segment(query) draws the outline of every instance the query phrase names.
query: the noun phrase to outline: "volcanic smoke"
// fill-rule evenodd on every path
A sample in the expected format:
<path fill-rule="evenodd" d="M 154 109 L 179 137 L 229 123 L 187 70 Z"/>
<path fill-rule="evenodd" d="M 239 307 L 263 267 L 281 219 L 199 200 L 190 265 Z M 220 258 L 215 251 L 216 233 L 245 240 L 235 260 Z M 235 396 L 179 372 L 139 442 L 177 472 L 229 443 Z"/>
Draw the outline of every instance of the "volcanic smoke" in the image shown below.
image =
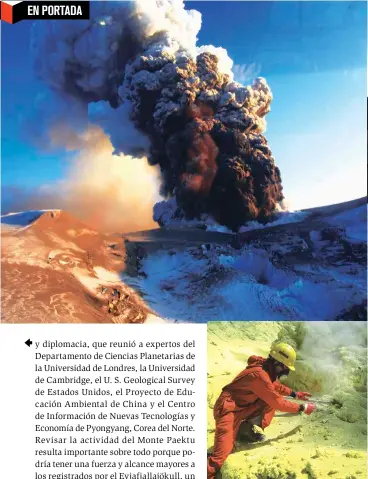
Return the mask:
<path fill-rule="evenodd" d="M 62 147 L 72 153 L 63 180 L 43 185 L 39 189 L 25 190 L 5 190 L 5 213 L 25 210 L 62 209 L 72 213 L 90 227 L 101 232 L 112 233 L 124 233 L 157 227 L 152 218 L 152 209 L 159 198 L 159 172 L 148 164 L 146 158 L 136 158 L 124 154 L 114 155 L 110 139 L 100 127 L 91 126 L 81 134 L 66 128 L 64 124 L 55 127 L 48 132 L 51 146 L 58 148 Z"/>
<path fill-rule="evenodd" d="M 146 155 L 150 164 L 159 166 L 161 173 L 161 195 L 168 199 L 175 198 L 174 218 L 194 219 L 208 213 L 219 223 L 235 230 L 249 220 L 267 221 L 283 198 L 280 174 L 264 135 L 266 115 L 270 109 L 272 94 L 264 78 L 257 78 L 250 87 L 233 81 L 232 62 L 224 49 L 211 46 L 196 47 L 197 35 L 201 26 L 201 14 L 194 10 L 185 10 L 183 0 L 137 0 L 133 2 L 92 2 L 90 21 L 36 22 L 33 31 L 33 50 L 36 72 L 54 93 L 54 101 L 74 104 L 73 111 L 89 111 L 90 121 L 101 126 L 110 138 L 116 153 Z M 159 215 L 165 208 L 157 208 L 154 219 L 163 225 L 165 215 Z"/>

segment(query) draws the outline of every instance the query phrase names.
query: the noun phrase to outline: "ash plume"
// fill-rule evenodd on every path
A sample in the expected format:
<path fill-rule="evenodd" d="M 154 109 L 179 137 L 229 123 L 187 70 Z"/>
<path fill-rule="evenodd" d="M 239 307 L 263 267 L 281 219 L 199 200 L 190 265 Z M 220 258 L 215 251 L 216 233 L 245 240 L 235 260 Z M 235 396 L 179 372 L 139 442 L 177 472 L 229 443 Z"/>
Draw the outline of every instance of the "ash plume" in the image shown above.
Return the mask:
<path fill-rule="evenodd" d="M 161 194 L 168 199 L 174 197 L 176 201 L 175 217 L 192 219 L 208 213 L 221 224 L 236 230 L 248 220 L 267 221 L 283 198 L 280 174 L 264 135 L 266 115 L 270 109 L 272 94 L 265 80 L 258 77 L 250 87 L 232 81 L 232 62 L 225 49 L 212 46 L 197 47 L 196 40 L 201 24 L 201 15 L 193 10 L 185 10 L 183 0 L 137 0 L 133 2 L 91 2 L 91 21 L 69 22 L 39 22 L 34 26 L 33 49 L 36 70 L 39 76 L 57 95 L 60 100 L 71 99 L 90 109 L 90 117 L 101 125 L 110 137 L 116 152 L 127 154 L 132 151 L 146 153 L 150 164 L 159 166 L 161 173 Z M 133 123 L 136 133 L 126 135 L 127 117 Z M 164 215 L 155 218 L 162 226 Z M 142 142 L 142 133 L 148 142 Z M 136 136 L 137 144 L 131 144 Z"/>
<path fill-rule="evenodd" d="M 91 126 L 82 135 L 62 124 L 54 127 L 49 133 L 51 145 L 55 147 L 62 147 L 75 154 L 70 160 L 65 176 L 61 181 L 44 185 L 40 189 L 29 191 L 5 190 L 5 207 L 1 214 L 32 209 L 62 209 L 70 212 L 89 226 L 99 231 L 111 233 L 123 233 L 157 227 L 152 218 L 152 210 L 155 203 L 159 198 L 159 174 L 156 169 L 149 166 L 146 159 L 121 154 L 113 156 L 113 147 L 108 136 L 99 127 Z"/>

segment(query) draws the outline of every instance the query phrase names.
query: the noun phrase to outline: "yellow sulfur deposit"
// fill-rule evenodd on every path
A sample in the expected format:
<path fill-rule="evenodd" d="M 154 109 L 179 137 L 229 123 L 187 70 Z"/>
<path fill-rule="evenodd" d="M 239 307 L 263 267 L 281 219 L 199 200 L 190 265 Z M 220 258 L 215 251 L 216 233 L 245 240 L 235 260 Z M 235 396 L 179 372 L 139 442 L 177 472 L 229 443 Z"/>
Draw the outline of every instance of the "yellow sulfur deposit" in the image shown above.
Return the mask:
<path fill-rule="evenodd" d="M 233 453 L 228 458 L 220 472 L 223 479 L 367 479 L 366 463 L 367 459 L 367 362 L 366 327 L 363 323 L 343 322 L 315 323 L 299 322 L 213 322 L 208 325 L 208 451 L 213 447 L 215 424 L 213 413 L 213 406 L 223 387 L 231 381 L 246 365 L 248 357 L 254 354 L 266 357 L 273 342 L 287 342 L 297 349 L 296 371 L 288 376 L 283 382 L 295 390 L 311 392 L 317 404 L 317 411 L 311 415 L 277 413 L 271 425 L 265 430 L 266 441 L 262 443 L 236 443 Z"/>

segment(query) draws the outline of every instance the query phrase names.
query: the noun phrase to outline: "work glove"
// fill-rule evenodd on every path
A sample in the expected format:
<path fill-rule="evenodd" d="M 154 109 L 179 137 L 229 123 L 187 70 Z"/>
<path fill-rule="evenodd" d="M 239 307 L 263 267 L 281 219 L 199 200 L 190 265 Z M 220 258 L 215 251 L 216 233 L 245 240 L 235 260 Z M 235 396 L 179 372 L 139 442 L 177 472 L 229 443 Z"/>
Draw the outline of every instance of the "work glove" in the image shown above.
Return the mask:
<path fill-rule="evenodd" d="M 301 412 L 308 415 L 312 414 L 316 409 L 316 405 L 313 403 L 306 403 L 302 405 L 301 406 Z"/>
<path fill-rule="evenodd" d="M 303 400 L 307 401 L 307 400 L 313 395 L 308 392 L 296 392 L 295 395 L 296 399 Z"/>

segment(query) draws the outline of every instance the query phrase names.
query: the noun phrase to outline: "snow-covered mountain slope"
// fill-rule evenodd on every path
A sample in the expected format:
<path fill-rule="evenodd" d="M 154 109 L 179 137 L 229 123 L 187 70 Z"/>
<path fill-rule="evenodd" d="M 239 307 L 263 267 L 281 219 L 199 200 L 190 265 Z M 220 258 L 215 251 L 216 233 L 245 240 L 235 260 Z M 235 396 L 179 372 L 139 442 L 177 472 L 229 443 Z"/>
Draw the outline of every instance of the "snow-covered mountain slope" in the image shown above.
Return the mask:
<path fill-rule="evenodd" d="M 124 267 L 125 250 L 119 237 L 103 235 L 93 230 L 66 212 L 58 210 L 51 211 L 29 211 L 1 216 L 2 236 L 2 267 L 1 271 L 2 287 L 2 322 L 16 323 L 81 322 L 96 323 L 113 322 L 143 322 L 148 318 L 153 319 L 149 309 L 135 292 L 121 281 L 119 274 Z"/>
<path fill-rule="evenodd" d="M 145 300 L 159 316 L 177 320 L 199 322 L 214 320 L 366 320 L 366 253 L 367 223 L 366 200 L 362 199 L 354 202 L 310 210 L 297 222 L 278 224 L 251 230 L 237 235 L 223 235 L 207 231 L 165 230 L 159 235 L 148 232 L 128 237 L 128 262 L 134 263 L 124 276 L 126 282 L 141 292 Z"/>
<path fill-rule="evenodd" d="M 103 235 L 93 230 L 66 212 L 58 210 L 21 212 L 2 216 L 2 322 L 140 322 L 161 320 L 204 322 L 211 320 L 366 320 L 366 244 L 367 226 L 365 199 L 356 202 L 311 210 L 298 215 L 291 215 L 288 224 L 285 216 L 269 225 L 252 225 L 237 235 L 199 228 L 164 228 L 125 235 L 125 245 L 120 235 Z"/>

